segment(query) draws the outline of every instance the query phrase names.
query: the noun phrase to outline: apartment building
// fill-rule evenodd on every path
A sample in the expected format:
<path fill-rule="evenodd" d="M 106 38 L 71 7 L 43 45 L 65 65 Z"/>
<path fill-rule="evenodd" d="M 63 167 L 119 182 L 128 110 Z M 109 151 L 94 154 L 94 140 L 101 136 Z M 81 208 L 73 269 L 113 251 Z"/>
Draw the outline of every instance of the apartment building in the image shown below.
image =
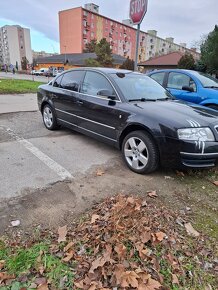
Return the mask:
<path fill-rule="evenodd" d="M 5 64 L 9 66 L 13 65 L 14 66 L 18 65 L 18 69 L 21 69 L 21 62 L 23 57 L 26 57 L 30 64 L 31 62 L 32 64 L 32 52 L 31 45 L 30 30 L 26 28 L 24 28 L 18 25 L 5 25 L 7 26 L 0 27 L 0 64 L 3 65 Z"/>
<path fill-rule="evenodd" d="M 84 8 L 80 7 L 70 9 L 59 12 L 60 49 L 61 53 L 82 53 L 85 48 L 85 45 L 93 39 L 97 39 L 99 42 L 102 38 L 106 38 L 109 43 L 114 54 L 117 54 L 125 57 L 129 56 L 131 59 L 135 59 L 136 39 L 136 30 L 132 25 L 131 21 L 127 19 L 122 22 L 117 21 L 99 14 L 99 6 L 92 3 L 90 4 L 86 4 Z M 139 57 L 138 62 L 145 61 L 156 56 L 166 54 L 174 51 L 189 52 L 197 59 L 199 57 L 199 53 L 194 50 L 186 48 L 186 44 L 178 44 L 174 43 L 174 39 L 170 37 L 163 39 L 157 36 L 157 31 L 153 30 L 146 31 L 148 32 L 140 31 Z"/>

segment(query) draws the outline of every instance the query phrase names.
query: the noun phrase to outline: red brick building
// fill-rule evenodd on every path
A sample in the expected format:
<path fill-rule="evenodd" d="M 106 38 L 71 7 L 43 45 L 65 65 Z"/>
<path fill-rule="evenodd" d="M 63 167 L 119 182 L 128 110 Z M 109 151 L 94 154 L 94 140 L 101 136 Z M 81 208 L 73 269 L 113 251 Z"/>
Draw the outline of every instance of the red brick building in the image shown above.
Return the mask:
<path fill-rule="evenodd" d="M 80 7 L 74 8 L 59 12 L 60 49 L 61 54 L 70 53 L 82 53 L 87 42 L 88 43 L 93 39 L 97 39 L 99 42 L 102 38 L 106 38 L 109 43 L 114 54 L 117 54 L 125 57 L 129 56 L 131 59 L 135 59 L 136 39 L 136 29 L 128 25 L 106 17 L 99 14 L 99 7 L 94 4 L 86 4 L 84 8 Z M 166 54 L 173 51 L 190 52 L 193 54 L 197 54 L 196 52 L 186 48 L 186 44 L 179 45 L 174 43 L 174 39 L 170 37 L 163 39 L 157 36 L 157 31 L 151 30 L 146 33 L 146 32 L 141 31 L 140 35 L 139 52 L 139 62 L 144 61 L 156 56 Z"/>

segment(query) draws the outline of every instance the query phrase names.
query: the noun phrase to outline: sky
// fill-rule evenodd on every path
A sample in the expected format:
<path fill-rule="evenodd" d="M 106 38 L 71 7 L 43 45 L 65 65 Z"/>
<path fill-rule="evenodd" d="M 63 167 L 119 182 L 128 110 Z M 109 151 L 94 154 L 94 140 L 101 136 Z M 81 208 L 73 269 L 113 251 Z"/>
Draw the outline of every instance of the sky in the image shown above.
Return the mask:
<path fill-rule="evenodd" d="M 129 17 L 129 4 L 130 0 L 78 0 L 0 0 L 0 26 L 8 24 L 18 24 L 31 29 L 31 36 L 32 48 L 37 51 L 43 50 L 49 52 L 59 52 L 59 38 L 58 11 L 80 6 L 84 6 L 84 4 L 92 2 L 100 6 L 100 14 L 104 15 L 113 19 L 120 21 Z M 214 29 L 215 24 L 218 24 L 218 0 L 148 0 L 148 10 L 140 28 L 145 31 L 153 29 L 158 31 L 158 36 L 162 38 L 173 37 L 176 43 L 187 43 L 188 47 L 195 46 L 201 39 L 205 35 Z"/>

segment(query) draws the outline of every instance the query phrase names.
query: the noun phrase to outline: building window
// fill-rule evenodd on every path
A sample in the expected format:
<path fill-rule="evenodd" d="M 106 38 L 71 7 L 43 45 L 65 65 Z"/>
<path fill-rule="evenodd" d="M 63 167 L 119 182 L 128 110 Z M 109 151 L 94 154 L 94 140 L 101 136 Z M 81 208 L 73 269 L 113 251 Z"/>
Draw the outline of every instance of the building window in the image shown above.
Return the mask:
<path fill-rule="evenodd" d="M 122 32 L 120 32 L 120 36 L 122 37 Z"/>
<path fill-rule="evenodd" d="M 94 23 L 91 23 L 91 28 L 94 28 Z"/>
<path fill-rule="evenodd" d="M 91 32 L 91 38 L 94 38 L 94 32 Z"/>
<path fill-rule="evenodd" d="M 23 49 L 23 46 L 21 46 L 21 49 Z"/>
<path fill-rule="evenodd" d="M 91 19 L 94 19 L 94 14 L 91 14 Z"/>
<path fill-rule="evenodd" d="M 162 52 L 164 52 L 164 49 L 162 47 Z"/>
<path fill-rule="evenodd" d="M 152 49 L 155 47 L 152 45 L 149 47 Z"/>
<path fill-rule="evenodd" d="M 153 43 L 153 39 L 150 39 L 150 43 Z"/>

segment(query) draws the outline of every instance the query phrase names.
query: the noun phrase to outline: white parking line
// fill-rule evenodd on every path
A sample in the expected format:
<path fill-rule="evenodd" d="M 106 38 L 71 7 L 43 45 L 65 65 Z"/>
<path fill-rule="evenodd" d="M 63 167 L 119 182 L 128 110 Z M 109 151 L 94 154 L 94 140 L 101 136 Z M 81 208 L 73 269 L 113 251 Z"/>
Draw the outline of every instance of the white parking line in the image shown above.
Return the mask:
<path fill-rule="evenodd" d="M 63 167 L 55 161 L 41 151 L 30 142 L 23 138 L 16 135 L 9 127 L 7 130 L 8 134 L 21 144 L 35 156 L 40 160 L 58 175 L 63 179 L 69 178 L 73 178 L 69 171 L 68 171 Z"/>

